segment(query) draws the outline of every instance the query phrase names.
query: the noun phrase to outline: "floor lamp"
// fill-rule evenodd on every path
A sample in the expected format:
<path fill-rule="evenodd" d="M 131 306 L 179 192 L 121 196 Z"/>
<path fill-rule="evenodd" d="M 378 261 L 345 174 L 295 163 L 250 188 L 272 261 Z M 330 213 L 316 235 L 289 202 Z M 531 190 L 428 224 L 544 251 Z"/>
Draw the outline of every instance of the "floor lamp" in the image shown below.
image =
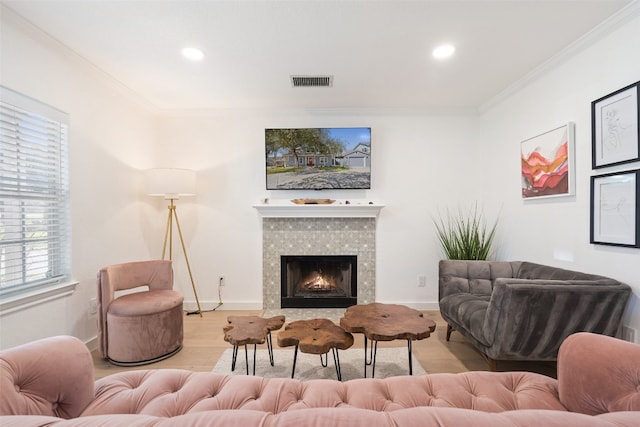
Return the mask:
<path fill-rule="evenodd" d="M 196 178 L 195 171 L 185 169 L 167 168 L 158 168 L 147 170 L 147 178 L 148 194 L 152 196 L 163 196 L 165 200 L 169 200 L 167 221 L 165 231 L 162 254 L 162 259 L 165 259 L 167 245 L 169 249 L 168 254 L 168 259 L 172 261 L 173 231 L 173 222 L 177 227 L 178 233 L 195 298 L 198 310 L 186 314 L 199 314 L 202 318 L 202 312 L 183 237 L 174 201 L 178 199 L 182 196 L 195 196 Z"/>

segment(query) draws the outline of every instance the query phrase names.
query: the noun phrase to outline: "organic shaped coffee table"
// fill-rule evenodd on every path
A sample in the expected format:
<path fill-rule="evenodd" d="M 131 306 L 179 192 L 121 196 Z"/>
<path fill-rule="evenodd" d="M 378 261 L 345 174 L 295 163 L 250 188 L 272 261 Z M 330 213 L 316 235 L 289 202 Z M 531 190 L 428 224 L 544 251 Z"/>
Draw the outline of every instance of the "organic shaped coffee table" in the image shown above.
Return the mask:
<path fill-rule="evenodd" d="M 311 320 L 301 320 L 292 322 L 286 325 L 284 330 L 278 334 L 278 345 L 282 347 L 295 346 L 292 373 L 290 378 L 294 378 L 298 350 L 304 353 L 320 355 L 321 366 L 326 367 L 328 363 L 328 351 L 332 350 L 338 381 L 342 380 L 338 350 L 343 350 L 347 349 L 353 345 L 353 336 L 335 324 L 331 320 L 325 319 L 313 319 Z M 323 354 L 325 357 L 323 361 Z"/>
<path fill-rule="evenodd" d="M 412 341 L 428 338 L 435 329 L 436 325 L 434 321 L 423 317 L 422 313 L 417 310 L 401 305 L 391 304 L 373 303 L 364 305 L 355 305 L 348 308 L 340 321 L 340 325 L 345 331 L 364 334 L 364 345 L 365 353 L 364 376 L 366 378 L 367 365 L 372 365 L 372 378 L 375 374 L 375 365 L 378 341 L 390 341 L 398 339 L 407 339 L 409 363 L 409 374 L 412 375 Z M 369 359 L 367 355 L 367 340 L 372 340 Z"/>
<path fill-rule="evenodd" d="M 238 346 L 244 345 L 245 351 L 245 362 L 247 375 L 249 374 L 247 344 L 254 344 L 253 371 L 253 375 L 255 375 L 256 359 L 256 345 L 267 342 L 267 347 L 271 366 L 274 366 L 271 331 L 280 329 L 284 324 L 285 320 L 285 316 L 280 315 L 269 318 L 264 318 L 256 316 L 229 316 L 227 319 L 228 325 L 223 328 L 224 334 L 224 340 L 233 345 L 232 370 L 235 370 L 238 350 Z"/>

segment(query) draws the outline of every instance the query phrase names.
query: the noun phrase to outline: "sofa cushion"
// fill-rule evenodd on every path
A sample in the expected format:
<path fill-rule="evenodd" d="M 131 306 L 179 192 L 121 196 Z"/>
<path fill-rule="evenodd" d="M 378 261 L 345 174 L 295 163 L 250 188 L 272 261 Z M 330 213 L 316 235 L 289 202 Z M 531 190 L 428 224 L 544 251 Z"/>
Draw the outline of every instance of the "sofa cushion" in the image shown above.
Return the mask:
<path fill-rule="evenodd" d="M 491 297 L 490 295 L 477 295 L 461 293 L 457 293 L 445 297 L 440 300 L 440 309 L 441 313 L 445 319 L 455 319 L 456 327 L 461 328 L 468 332 L 478 341 L 487 346 L 491 344 L 488 340 L 483 328 L 485 322 L 485 318 Z"/>
<path fill-rule="evenodd" d="M 110 304 L 108 310 L 108 315 L 113 316 L 136 316 L 153 315 L 159 312 L 167 311 L 179 306 L 182 307 L 183 301 L 183 295 L 179 292 L 172 290 L 150 290 L 152 291 L 137 292 L 121 296 L 113 300 Z"/>
<path fill-rule="evenodd" d="M 446 426 L 529 427 L 535 426 L 556 427 L 610 427 L 637 426 L 638 412 L 619 412 L 594 416 L 559 411 L 541 410 L 530 410 L 510 411 L 499 413 L 485 413 L 467 409 L 426 407 L 416 407 L 390 412 L 379 412 L 350 408 L 313 408 L 274 414 L 245 410 L 235 410 L 193 413 L 171 418 L 131 414 L 103 415 L 64 420 L 49 417 L 33 416 L 2 417 L 2 427 L 123 427 L 220 427 L 235 426 L 250 427 L 254 426 L 271 427 L 330 426 L 368 427 L 375 426 L 403 427 Z"/>

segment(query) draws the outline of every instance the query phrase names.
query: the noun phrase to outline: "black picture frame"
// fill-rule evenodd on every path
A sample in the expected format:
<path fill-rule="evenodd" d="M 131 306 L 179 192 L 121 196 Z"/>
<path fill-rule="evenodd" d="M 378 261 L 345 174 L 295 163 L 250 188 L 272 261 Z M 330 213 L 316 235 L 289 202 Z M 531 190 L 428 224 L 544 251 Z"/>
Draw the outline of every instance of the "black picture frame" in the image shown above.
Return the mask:
<path fill-rule="evenodd" d="M 640 199 L 640 169 L 591 176 L 590 199 L 590 243 L 595 244 L 640 248 L 640 214 L 638 206 Z"/>
<path fill-rule="evenodd" d="M 598 99 L 591 103 L 592 147 L 592 169 L 596 169 L 633 162 L 640 160 L 640 80 Z"/>

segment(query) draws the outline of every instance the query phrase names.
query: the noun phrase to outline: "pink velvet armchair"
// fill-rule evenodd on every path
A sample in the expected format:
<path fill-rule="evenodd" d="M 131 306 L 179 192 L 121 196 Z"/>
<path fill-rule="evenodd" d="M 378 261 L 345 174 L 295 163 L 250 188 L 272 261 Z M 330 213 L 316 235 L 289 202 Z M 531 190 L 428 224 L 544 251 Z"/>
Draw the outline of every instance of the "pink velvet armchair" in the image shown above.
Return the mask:
<path fill-rule="evenodd" d="M 161 260 L 150 260 L 113 265 L 102 268 L 98 274 L 98 311 L 99 315 L 98 330 L 99 350 L 102 357 L 117 365 L 140 365 L 157 361 L 171 356 L 181 349 L 183 338 L 183 295 L 173 289 L 173 273 L 171 261 Z"/>

